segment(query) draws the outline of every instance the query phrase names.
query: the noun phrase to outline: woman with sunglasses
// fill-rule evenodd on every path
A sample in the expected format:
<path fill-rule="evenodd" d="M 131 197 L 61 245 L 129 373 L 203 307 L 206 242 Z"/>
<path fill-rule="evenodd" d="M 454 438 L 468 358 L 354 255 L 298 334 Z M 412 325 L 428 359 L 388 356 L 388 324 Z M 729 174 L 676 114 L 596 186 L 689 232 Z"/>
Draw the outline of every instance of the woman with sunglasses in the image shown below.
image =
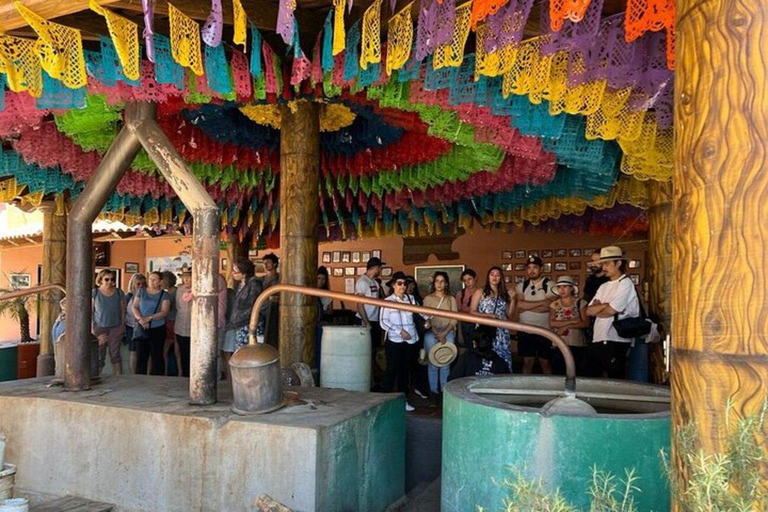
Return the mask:
<path fill-rule="evenodd" d="M 502 268 L 493 265 L 488 271 L 484 288 L 476 290 L 472 297 L 470 308 L 472 314 L 503 320 L 513 317 L 515 304 L 513 292 L 507 290 L 504 282 Z M 510 333 L 507 329 L 495 328 L 496 333 L 493 344 L 493 349 L 506 363 L 512 371 L 512 358 Z"/>
<path fill-rule="evenodd" d="M 392 392 L 396 382 L 398 391 L 406 395 L 406 412 L 415 410 L 407 401 L 409 378 L 409 369 L 416 360 L 418 352 L 417 344 L 418 336 L 412 312 L 387 308 L 382 308 L 380 315 L 380 325 L 385 334 L 385 347 L 387 364 L 382 387 L 384 392 Z M 392 293 L 384 300 L 406 304 L 414 304 L 414 298 L 406 293 L 407 281 L 405 273 L 397 271 L 390 282 Z"/>
<path fill-rule="evenodd" d="M 126 304 L 124 292 L 115 286 L 115 275 L 109 269 L 102 269 L 97 276 L 96 283 L 97 287 L 92 291 L 92 332 L 98 340 L 99 350 L 99 372 L 103 369 L 106 362 L 106 353 L 108 347 L 114 375 L 121 375 L 121 357 L 120 350 L 125 331 L 125 322 Z"/>
<path fill-rule="evenodd" d="M 126 331 L 126 338 L 128 342 L 130 357 L 130 370 L 132 374 L 136 374 L 137 359 L 137 344 L 133 337 L 134 328 L 136 324 L 136 320 L 133 314 L 132 306 L 132 302 L 139 289 L 146 287 L 147 282 L 146 278 L 143 274 L 137 273 L 132 276 L 129 282 L 128 289 L 128 293 L 126 296 L 126 314 L 125 319 Z"/>
<path fill-rule="evenodd" d="M 166 330 L 166 317 L 170 311 L 171 305 L 167 292 L 161 286 L 163 276 L 161 272 L 155 271 L 149 274 L 147 287 L 138 290 L 132 302 L 132 310 L 137 323 L 147 335 L 138 340 L 137 373 L 146 376 L 150 355 L 152 360 L 151 375 L 165 375 L 165 363 L 163 352 Z"/>

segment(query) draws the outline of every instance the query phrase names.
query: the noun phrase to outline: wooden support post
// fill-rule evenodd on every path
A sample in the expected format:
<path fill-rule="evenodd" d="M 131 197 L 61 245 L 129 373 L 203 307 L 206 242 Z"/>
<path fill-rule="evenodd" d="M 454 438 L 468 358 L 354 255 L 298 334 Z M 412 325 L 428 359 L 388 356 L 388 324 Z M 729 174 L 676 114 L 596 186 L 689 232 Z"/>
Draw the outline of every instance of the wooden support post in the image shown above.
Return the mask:
<path fill-rule="evenodd" d="M 66 271 L 66 213 L 57 216 L 55 203 L 51 201 L 46 201 L 38 208 L 43 214 L 43 261 L 42 284 L 64 284 Z M 49 291 L 41 295 L 40 334 L 40 353 L 37 360 L 37 377 L 49 376 L 54 374 L 55 368 L 53 353 L 53 340 L 51 336 L 52 327 L 60 311 L 59 303 L 64 296 L 60 291 Z"/>
<path fill-rule="evenodd" d="M 305 286 L 316 286 L 317 259 L 317 241 L 320 150 L 319 145 L 319 109 L 316 103 L 304 100 L 300 100 L 281 107 L 281 143 L 280 200 L 280 239 L 283 256 L 281 264 L 281 283 Z M 316 298 L 296 294 L 282 293 L 280 301 L 280 357 L 282 366 L 289 366 L 295 362 L 310 361 L 315 347 L 317 312 Z"/>
<path fill-rule="evenodd" d="M 650 254 L 648 267 L 649 301 L 648 305 L 649 313 L 653 319 L 662 325 L 667 333 L 671 331 L 671 315 L 672 263 L 673 233 L 672 186 L 671 182 L 652 182 L 649 187 L 650 195 L 649 224 L 649 242 Z M 668 381 L 668 374 L 665 366 L 663 344 L 657 343 L 649 346 L 649 366 L 651 382 L 661 384 Z"/>
<path fill-rule="evenodd" d="M 234 288 L 235 284 L 232 275 L 232 266 L 237 259 L 243 257 L 247 257 L 248 253 L 248 249 L 247 244 L 240 240 L 237 233 L 234 230 L 227 233 L 226 244 L 226 248 L 228 264 L 225 274 L 228 288 Z"/>
<path fill-rule="evenodd" d="M 675 427 L 691 422 L 695 427 L 706 451 L 724 451 L 727 400 L 732 402 L 735 413 L 745 415 L 759 410 L 768 393 L 768 237 L 766 222 L 768 218 L 768 63 L 763 56 L 768 45 L 768 1 L 739 2 L 732 0 L 679 0 L 676 40 L 674 222 L 672 333 L 672 416 Z M 768 464 L 763 463 L 763 475 L 768 474 Z"/>

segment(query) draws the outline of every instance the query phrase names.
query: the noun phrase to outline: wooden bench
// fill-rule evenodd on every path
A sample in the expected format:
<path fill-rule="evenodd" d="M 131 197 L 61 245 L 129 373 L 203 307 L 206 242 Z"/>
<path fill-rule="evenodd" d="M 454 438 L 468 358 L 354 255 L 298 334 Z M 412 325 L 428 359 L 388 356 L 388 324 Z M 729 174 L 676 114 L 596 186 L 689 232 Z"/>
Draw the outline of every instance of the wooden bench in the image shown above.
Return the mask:
<path fill-rule="evenodd" d="M 114 508 L 113 504 L 97 502 L 74 496 L 69 496 L 35 506 L 30 508 L 30 512 L 111 512 Z"/>

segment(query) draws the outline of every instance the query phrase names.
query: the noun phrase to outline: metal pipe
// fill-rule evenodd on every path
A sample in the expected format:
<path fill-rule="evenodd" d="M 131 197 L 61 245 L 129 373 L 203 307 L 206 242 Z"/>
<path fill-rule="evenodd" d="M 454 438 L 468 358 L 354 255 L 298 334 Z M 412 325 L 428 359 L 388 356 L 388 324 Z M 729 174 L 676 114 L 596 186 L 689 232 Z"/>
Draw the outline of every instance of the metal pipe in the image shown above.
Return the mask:
<path fill-rule="evenodd" d="M 48 284 L 46 285 L 42 285 L 21 290 L 17 290 L 0 294 L 0 301 L 7 300 L 29 295 L 41 293 L 48 291 L 59 291 L 66 295 L 66 290 L 64 286 L 60 284 Z"/>
<path fill-rule="evenodd" d="M 190 170 L 182 158 L 154 120 L 156 105 L 142 102 L 140 107 L 146 110 L 146 115 L 126 119 L 126 125 L 136 136 L 165 179 L 171 186 L 192 216 L 194 229 L 192 248 L 192 291 L 194 298 L 192 308 L 190 389 L 190 403 L 198 405 L 215 404 L 217 397 L 218 368 L 217 364 L 218 346 L 217 328 L 218 294 L 218 272 L 220 217 L 219 209 L 206 190 Z"/>
<path fill-rule="evenodd" d="M 141 148 L 138 138 L 125 125 L 104 155 L 100 164 L 73 206 L 68 218 L 67 235 L 66 278 L 69 310 L 79 313 L 67 315 L 65 331 L 66 340 L 65 351 L 65 390 L 80 391 L 90 389 L 90 349 L 88 345 L 91 332 L 91 292 L 93 280 L 92 255 L 92 224 L 106 201 Z M 141 114 L 135 104 L 127 104 L 126 109 L 126 117 L 133 117 Z"/>
<path fill-rule="evenodd" d="M 259 320 L 260 309 L 270 296 L 282 292 L 302 293 L 309 296 L 330 298 L 336 300 L 369 305 L 418 313 L 430 316 L 438 316 L 465 322 L 474 323 L 505 329 L 509 329 L 541 336 L 550 340 L 561 352 L 565 361 L 566 369 L 566 379 L 565 388 L 566 394 L 574 394 L 576 377 L 574 358 L 568 346 L 559 336 L 544 328 L 508 321 L 504 321 L 482 316 L 442 310 L 409 304 L 405 304 L 315 288 L 281 284 L 270 287 L 263 291 L 256 301 L 252 309 L 249 327 L 249 344 L 256 344 L 256 332 Z"/>

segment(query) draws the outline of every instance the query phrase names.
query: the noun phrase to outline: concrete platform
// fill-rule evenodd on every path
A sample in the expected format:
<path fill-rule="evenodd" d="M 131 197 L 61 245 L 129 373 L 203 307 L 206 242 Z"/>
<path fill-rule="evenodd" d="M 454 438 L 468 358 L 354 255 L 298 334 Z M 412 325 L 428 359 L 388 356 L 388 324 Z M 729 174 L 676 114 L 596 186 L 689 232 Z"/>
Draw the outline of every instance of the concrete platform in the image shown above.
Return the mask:
<path fill-rule="evenodd" d="M 382 511 L 404 495 L 405 423 L 403 395 L 371 394 L 319 388 L 293 388 L 301 401 L 271 414 L 243 417 L 230 412 L 231 396 L 227 389 L 220 390 L 220 403 L 202 407 L 188 405 L 187 379 L 170 377 L 126 376 L 109 378 L 88 392 L 70 393 L 57 388 L 45 388 L 50 378 L 0 383 L 0 431 L 7 436 L 6 460 L 17 464 L 16 485 L 22 491 L 52 495 L 74 495 L 115 504 L 118 512 L 249 511 L 259 494 L 266 493 L 297 511 Z"/>

